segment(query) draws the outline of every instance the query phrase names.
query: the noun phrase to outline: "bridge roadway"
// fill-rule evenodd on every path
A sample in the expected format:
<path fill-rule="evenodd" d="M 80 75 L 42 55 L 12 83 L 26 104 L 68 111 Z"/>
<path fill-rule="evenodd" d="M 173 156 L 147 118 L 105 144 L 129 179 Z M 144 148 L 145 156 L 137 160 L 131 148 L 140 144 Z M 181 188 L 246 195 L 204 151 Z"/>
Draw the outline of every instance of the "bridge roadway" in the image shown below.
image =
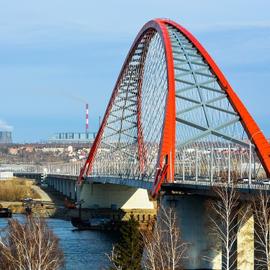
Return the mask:
<path fill-rule="evenodd" d="M 226 185 L 219 182 L 214 182 L 199 180 L 176 180 L 172 183 L 165 183 L 161 186 L 163 191 L 167 191 L 171 190 L 178 191 L 189 192 L 193 194 L 204 195 L 202 194 L 210 195 L 212 187 Z M 136 188 L 140 188 L 145 189 L 150 191 L 152 189 L 153 181 L 146 181 L 138 179 L 105 175 L 103 176 L 95 175 L 97 176 L 91 176 L 85 177 L 85 181 L 95 184 L 99 183 L 102 184 L 109 184 L 125 186 Z M 52 179 L 60 179 L 64 181 L 69 181 L 73 182 L 75 190 L 75 185 L 79 175 L 63 174 L 56 174 L 58 173 L 48 174 L 44 175 L 43 173 L 31 172 L 18 172 L 13 175 L 15 176 L 22 177 L 27 177 L 31 179 L 35 179 L 39 181 L 43 178 Z M 252 183 L 238 183 L 234 186 L 240 193 L 244 193 L 255 194 L 261 191 L 270 191 L 270 179 L 265 179 L 263 180 L 259 180 L 255 184 L 253 180 Z"/>

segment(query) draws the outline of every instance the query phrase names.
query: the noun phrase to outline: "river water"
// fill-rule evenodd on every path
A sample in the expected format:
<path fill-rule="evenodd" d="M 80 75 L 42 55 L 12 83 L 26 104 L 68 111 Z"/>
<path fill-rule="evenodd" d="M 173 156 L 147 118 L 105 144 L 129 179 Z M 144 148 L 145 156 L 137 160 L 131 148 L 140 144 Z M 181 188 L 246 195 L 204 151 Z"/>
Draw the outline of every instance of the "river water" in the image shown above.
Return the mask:
<path fill-rule="evenodd" d="M 60 244 L 63 250 L 65 257 L 65 266 L 62 270 L 103 270 L 108 266 L 108 262 L 107 258 L 105 254 L 110 252 L 113 243 L 117 240 L 117 236 L 113 233 L 102 232 L 94 231 L 73 231 L 73 227 L 70 222 L 64 220 L 58 219 L 47 219 L 47 222 L 50 227 L 59 238 L 60 240 Z M 4 228 L 7 224 L 7 219 L 2 218 L 0 221 L 0 228 Z M 21 221 L 25 218 L 21 215 L 14 215 L 14 218 L 17 218 Z"/>

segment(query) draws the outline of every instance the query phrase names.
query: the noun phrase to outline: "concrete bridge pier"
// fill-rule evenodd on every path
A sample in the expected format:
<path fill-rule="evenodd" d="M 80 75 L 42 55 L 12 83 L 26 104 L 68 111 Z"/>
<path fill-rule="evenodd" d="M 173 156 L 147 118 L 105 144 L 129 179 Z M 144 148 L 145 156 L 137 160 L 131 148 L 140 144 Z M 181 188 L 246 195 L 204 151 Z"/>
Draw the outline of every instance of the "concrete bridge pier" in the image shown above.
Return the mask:
<path fill-rule="evenodd" d="M 56 190 L 60 192 L 61 192 L 60 187 L 60 180 L 59 179 L 55 179 L 56 183 Z"/>
<path fill-rule="evenodd" d="M 177 222 L 180 230 L 183 241 L 189 244 L 188 257 L 184 264 L 184 269 L 212 269 L 221 269 L 221 251 L 214 251 L 213 247 L 215 243 L 211 237 L 210 232 L 205 205 L 206 201 L 205 197 L 199 196 L 180 194 L 171 195 L 169 194 L 164 194 L 160 202 L 162 207 L 167 208 L 173 208 L 176 212 L 178 220 Z"/>
<path fill-rule="evenodd" d="M 76 177 L 66 176 L 53 175 L 49 175 L 48 177 L 47 175 L 47 181 L 48 185 L 65 196 L 73 200 L 76 200 Z"/>
<path fill-rule="evenodd" d="M 57 190 L 57 180 L 49 177 L 48 176 L 47 181 L 48 185 L 54 189 Z"/>
<path fill-rule="evenodd" d="M 58 180 L 58 189 L 61 194 L 63 194 L 63 191 L 64 181 L 63 181 L 59 179 Z"/>
<path fill-rule="evenodd" d="M 69 191 L 70 197 L 71 199 L 76 201 L 77 199 L 77 195 L 76 182 L 74 182 L 70 181 L 69 186 L 70 184 L 70 193 Z"/>
<path fill-rule="evenodd" d="M 69 182 L 71 181 L 66 181 L 64 182 L 63 191 L 63 195 L 67 196 L 65 197 L 70 197 L 70 186 Z"/>
<path fill-rule="evenodd" d="M 164 207 L 171 207 L 175 209 L 178 220 L 178 224 L 183 241 L 189 243 L 190 245 L 188 253 L 188 258 L 184 264 L 184 269 L 194 270 L 201 269 L 222 270 L 222 248 L 219 240 L 212 235 L 210 226 L 208 211 L 206 204 L 208 196 L 181 194 L 182 193 L 174 194 L 166 193 L 162 196 L 160 204 Z M 235 246 L 236 256 L 236 262 L 233 269 L 242 270 L 254 270 L 254 222 L 252 212 L 244 225 L 239 229 Z"/>
<path fill-rule="evenodd" d="M 262 225 L 263 222 L 259 222 L 257 219 L 256 215 L 254 215 L 254 229 L 256 230 L 256 234 L 254 236 L 254 255 L 255 259 L 254 264 L 254 270 L 257 270 L 268 269 L 269 266 L 267 264 L 267 259 L 264 252 L 261 251 L 265 250 L 265 241 L 264 243 L 265 238 L 266 238 L 264 234 L 261 226 L 259 226 L 260 223 Z M 268 243 L 268 247 L 270 244 L 270 243 Z"/>
<path fill-rule="evenodd" d="M 68 196 L 67 191 L 67 182 L 69 181 L 62 181 L 62 194 L 67 197 Z"/>

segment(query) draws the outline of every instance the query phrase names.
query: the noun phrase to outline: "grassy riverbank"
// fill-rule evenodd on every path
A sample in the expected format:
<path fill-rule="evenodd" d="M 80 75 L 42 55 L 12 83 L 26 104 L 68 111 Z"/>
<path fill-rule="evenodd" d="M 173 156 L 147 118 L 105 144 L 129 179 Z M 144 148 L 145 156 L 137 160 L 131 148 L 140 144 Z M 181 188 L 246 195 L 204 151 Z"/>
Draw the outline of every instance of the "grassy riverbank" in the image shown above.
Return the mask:
<path fill-rule="evenodd" d="M 14 202 L 23 200 L 25 198 L 29 198 L 38 199 L 40 198 L 39 194 L 31 187 L 35 184 L 32 180 L 17 179 L 13 179 L 5 180 L 1 180 L 0 183 L 0 201 L 10 202 Z"/>

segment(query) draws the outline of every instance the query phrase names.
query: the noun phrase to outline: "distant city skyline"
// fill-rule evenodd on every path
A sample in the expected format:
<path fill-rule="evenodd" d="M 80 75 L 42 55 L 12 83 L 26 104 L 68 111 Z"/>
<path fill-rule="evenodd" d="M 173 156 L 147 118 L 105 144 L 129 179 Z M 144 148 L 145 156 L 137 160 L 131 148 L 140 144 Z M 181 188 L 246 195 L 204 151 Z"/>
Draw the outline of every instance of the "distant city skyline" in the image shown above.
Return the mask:
<path fill-rule="evenodd" d="M 98 130 L 99 119 L 104 113 L 118 75 L 129 48 L 143 24 L 156 17 L 165 17 L 176 21 L 193 33 L 207 50 L 221 69 L 236 92 L 267 137 L 270 137 L 269 112 L 268 105 L 270 98 L 269 84 L 270 72 L 270 30 L 269 1 L 226 1 L 218 3 L 212 0 L 201 3 L 175 1 L 137 1 L 135 6 L 133 2 L 123 1 L 100 1 L 96 2 L 81 0 L 75 2 L 62 0 L 38 2 L 33 0 L 22 1 L 17 0 L 9 2 L 0 1 L 0 80 L 1 84 L 0 127 L 13 131 L 13 141 L 18 142 L 36 142 L 45 140 L 56 132 L 85 132 L 85 102 L 89 102 L 89 131 Z"/>

